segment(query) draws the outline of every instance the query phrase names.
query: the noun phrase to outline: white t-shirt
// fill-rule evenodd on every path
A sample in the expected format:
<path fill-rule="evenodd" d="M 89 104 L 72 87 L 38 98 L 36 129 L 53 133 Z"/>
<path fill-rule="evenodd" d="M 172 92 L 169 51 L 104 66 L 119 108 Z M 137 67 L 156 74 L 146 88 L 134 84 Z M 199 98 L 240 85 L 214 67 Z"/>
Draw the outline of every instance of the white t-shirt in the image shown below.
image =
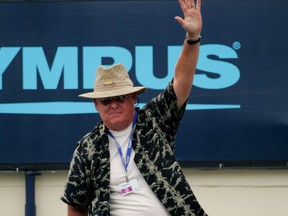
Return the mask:
<path fill-rule="evenodd" d="M 151 216 L 155 215 L 160 216 L 168 216 L 169 214 L 162 204 L 152 191 L 142 176 L 139 170 L 134 161 L 135 152 L 132 150 L 130 161 L 127 169 L 128 173 L 128 177 L 130 181 L 136 179 L 139 185 L 140 190 L 134 192 L 126 195 L 122 195 L 119 188 L 119 184 L 126 182 L 124 165 L 123 164 L 117 148 L 115 140 L 109 136 L 109 148 L 111 160 L 110 165 L 111 166 L 110 183 L 111 192 L 110 197 L 110 212 L 111 216 Z M 132 128 L 132 123 L 128 128 L 122 131 L 110 131 L 120 145 L 125 159 L 126 161 L 126 154 Z"/>

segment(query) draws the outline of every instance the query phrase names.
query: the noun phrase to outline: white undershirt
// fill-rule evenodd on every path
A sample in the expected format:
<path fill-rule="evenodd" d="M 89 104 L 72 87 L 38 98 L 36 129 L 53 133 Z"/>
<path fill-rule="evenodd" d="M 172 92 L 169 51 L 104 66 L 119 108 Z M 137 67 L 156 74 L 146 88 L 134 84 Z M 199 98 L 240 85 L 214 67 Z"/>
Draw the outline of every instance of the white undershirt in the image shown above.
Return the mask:
<path fill-rule="evenodd" d="M 137 179 L 140 189 L 140 190 L 124 196 L 120 192 L 119 188 L 119 184 L 125 182 L 125 170 L 123 165 L 114 139 L 109 136 L 109 148 L 111 160 L 110 164 L 111 168 L 110 183 L 111 190 L 110 199 L 110 212 L 111 216 L 150 216 L 154 215 L 161 216 L 168 216 L 169 214 L 166 210 L 162 204 L 152 191 L 142 176 L 139 170 L 134 161 L 135 152 L 132 150 L 130 161 L 127 169 L 128 171 L 128 176 L 129 180 Z M 128 128 L 122 131 L 110 131 L 120 145 L 125 159 L 126 159 L 126 155 L 128 143 L 130 138 L 130 134 L 132 129 L 132 124 Z"/>

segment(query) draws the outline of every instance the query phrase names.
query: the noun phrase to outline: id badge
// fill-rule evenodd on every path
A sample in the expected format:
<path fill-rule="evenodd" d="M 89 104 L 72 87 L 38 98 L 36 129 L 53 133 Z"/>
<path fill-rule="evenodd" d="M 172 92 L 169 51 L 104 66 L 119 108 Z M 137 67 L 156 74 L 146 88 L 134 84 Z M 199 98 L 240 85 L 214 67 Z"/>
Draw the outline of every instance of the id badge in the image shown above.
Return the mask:
<path fill-rule="evenodd" d="M 121 194 L 125 196 L 126 195 L 127 195 L 136 191 L 139 191 L 140 190 L 139 185 L 137 179 L 133 179 L 128 182 L 126 182 L 119 184 L 119 189 Z"/>

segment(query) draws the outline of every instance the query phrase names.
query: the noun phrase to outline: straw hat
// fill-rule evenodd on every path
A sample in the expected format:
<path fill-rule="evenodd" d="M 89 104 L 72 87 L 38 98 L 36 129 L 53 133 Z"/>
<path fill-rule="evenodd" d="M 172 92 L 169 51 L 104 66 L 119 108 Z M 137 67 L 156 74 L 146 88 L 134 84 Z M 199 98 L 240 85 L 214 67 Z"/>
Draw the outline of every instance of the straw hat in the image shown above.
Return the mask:
<path fill-rule="evenodd" d="M 111 97 L 133 93 L 141 94 L 142 93 L 147 90 L 147 88 L 142 86 L 136 87 L 134 87 L 134 85 L 130 78 L 126 69 L 124 65 L 120 64 L 116 64 L 108 68 L 106 68 L 102 66 L 99 66 L 96 72 L 96 76 L 94 84 L 94 90 L 95 91 L 82 94 L 79 95 L 79 97 L 91 98 L 102 98 Z"/>

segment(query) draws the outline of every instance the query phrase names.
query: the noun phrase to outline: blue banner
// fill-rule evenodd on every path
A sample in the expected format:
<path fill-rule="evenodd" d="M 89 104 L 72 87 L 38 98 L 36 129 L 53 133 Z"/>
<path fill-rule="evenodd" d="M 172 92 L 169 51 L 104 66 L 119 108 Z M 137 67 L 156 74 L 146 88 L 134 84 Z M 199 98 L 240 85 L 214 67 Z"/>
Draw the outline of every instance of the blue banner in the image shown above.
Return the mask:
<path fill-rule="evenodd" d="M 68 165 L 77 141 L 94 127 L 100 119 L 91 102 L 77 96 L 82 93 L 92 90 L 96 68 L 100 65 L 125 64 L 135 85 L 143 85 L 149 88 L 148 92 L 140 96 L 140 107 L 162 91 L 173 76 L 175 65 L 184 41 L 185 33 L 173 17 L 182 13 L 177 1 L 88 1 L 86 2 L 10 2 L 0 3 L 0 135 L 0 167 L 33 167 L 57 169 L 61 165 Z M 203 28 L 199 60 L 187 110 L 176 138 L 176 156 L 182 162 L 192 166 L 200 163 L 209 164 L 230 163 L 239 166 L 255 163 L 263 163 L 267 166 L 288 161 L 288 63 L 285 59 L 288 48 L 286 41 L 288 30 L 286 26 L 288 2 L 284 1 L 223 1 L 202 1 Z"/>

